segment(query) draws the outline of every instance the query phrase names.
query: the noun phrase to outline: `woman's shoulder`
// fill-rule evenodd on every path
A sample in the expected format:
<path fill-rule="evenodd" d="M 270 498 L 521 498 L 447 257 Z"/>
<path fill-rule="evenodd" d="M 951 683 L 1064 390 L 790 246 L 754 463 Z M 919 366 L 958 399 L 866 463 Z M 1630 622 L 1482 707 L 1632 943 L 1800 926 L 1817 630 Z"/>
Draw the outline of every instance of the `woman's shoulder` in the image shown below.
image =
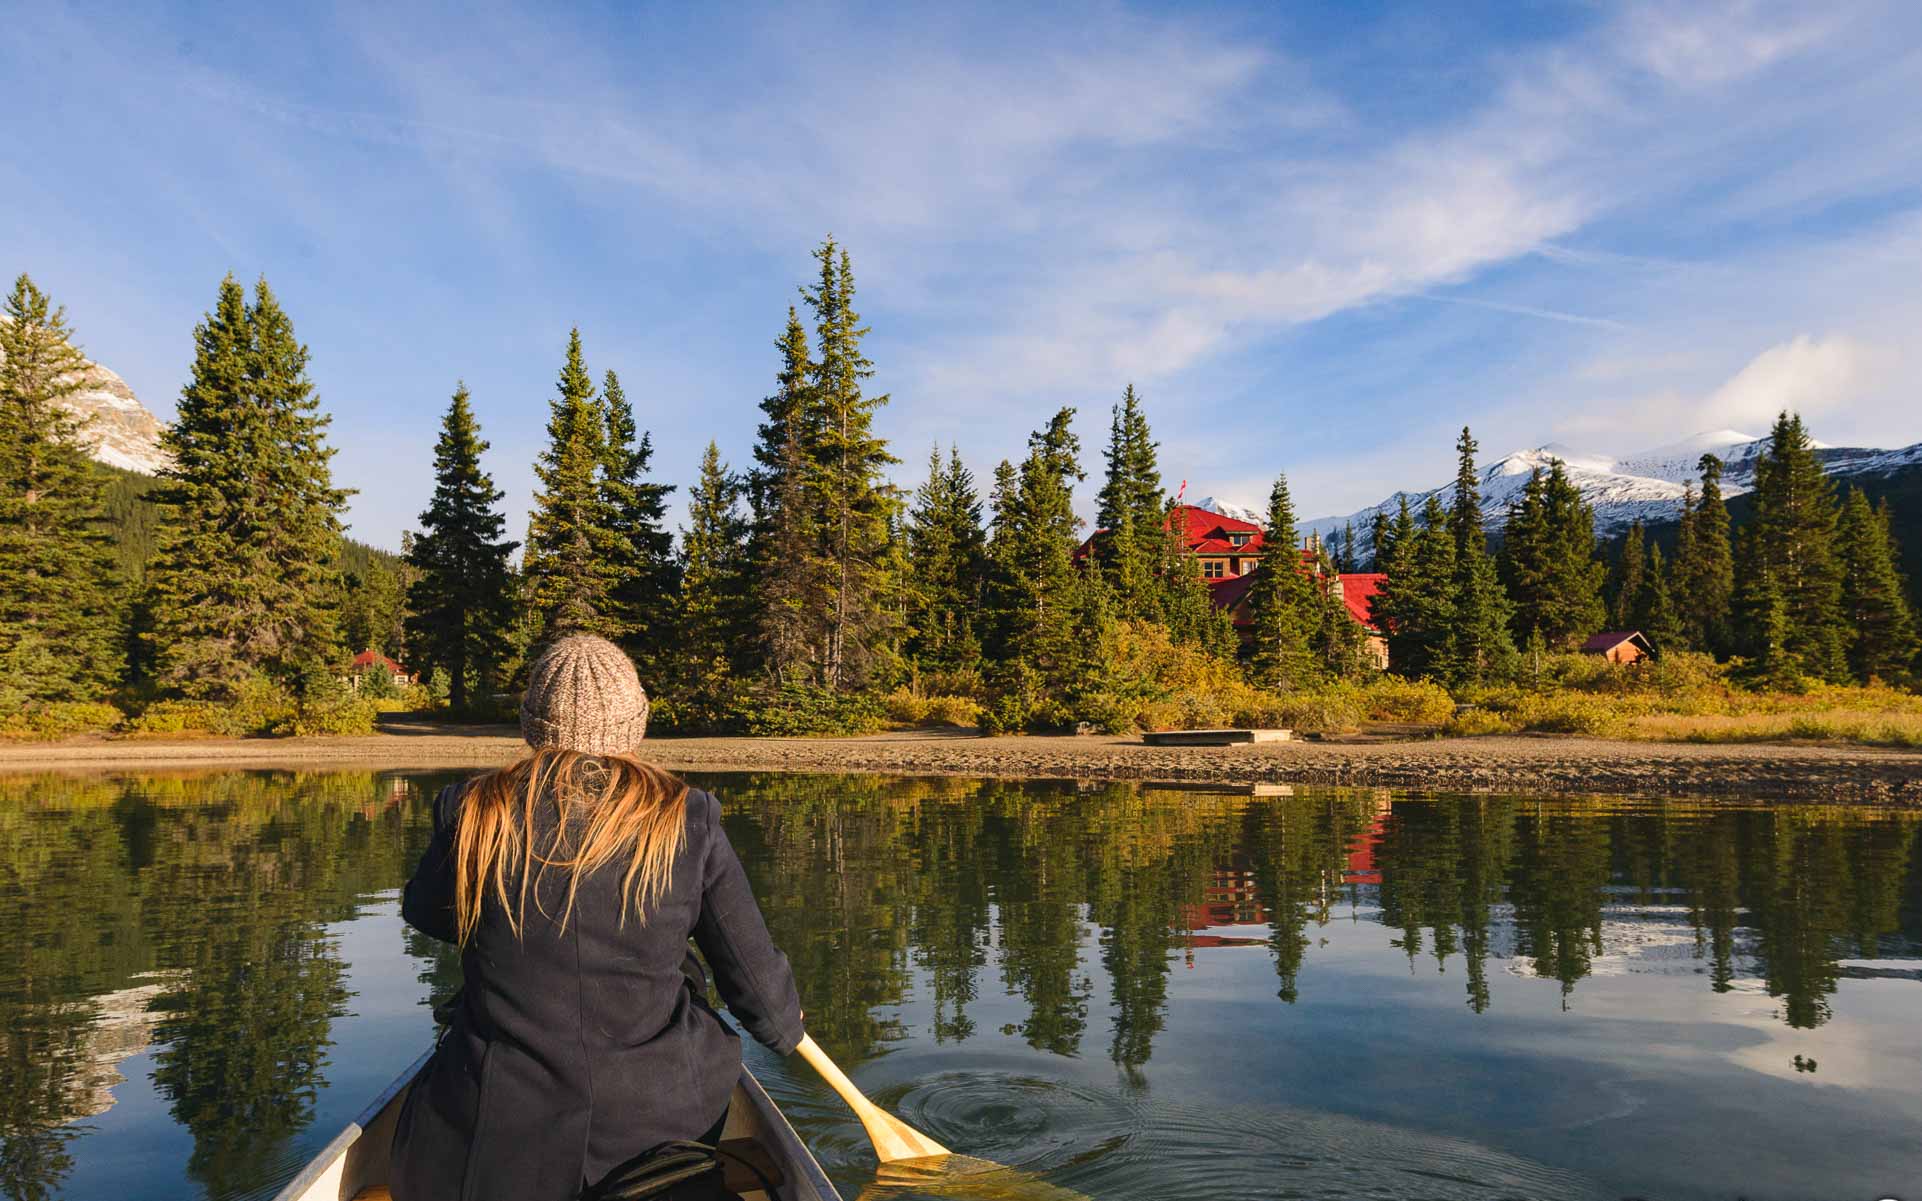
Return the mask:
<path fill-rule="evenodd" d="M 436 827 L 451 827 L 459 816 L 462 799 L 468 787 L 473 781 L 472 777 L 444 785 L 436 794 L 433 801 L 433 816 Z"/>
<path fill-rule="evenodd" d="M 688 824 L 692 826 L 709 826 L 718 825 L 720 814 L 720 803 L 717 797 L 711 792 L 689 785 L 685 794 L 684 802 Z"/>

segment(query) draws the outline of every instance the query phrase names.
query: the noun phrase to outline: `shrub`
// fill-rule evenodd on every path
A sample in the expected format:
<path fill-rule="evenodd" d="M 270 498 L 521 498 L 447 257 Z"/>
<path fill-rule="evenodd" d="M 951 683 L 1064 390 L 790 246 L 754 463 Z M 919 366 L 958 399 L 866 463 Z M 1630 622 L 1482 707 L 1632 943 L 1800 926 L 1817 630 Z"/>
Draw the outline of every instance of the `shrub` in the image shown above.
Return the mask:
<path fill-rule="evenodd" d="M 187 734 L 216 735 L 229 733 L 230 720 L 228 710 L 207 701 L 161 700 L 149 705 L 128 723 L 129 731 L 137 735 L 167 736 Z"/>
<path fill-rule="evenodd" d="M 979 702 L 971 697 L 954 695 L 941 695 L 928 698 L 924 724 L 935 726 L 954 726 L 965 727 L 979 725 L 982 707 Z"/>
<path fill-rule="evenodd" d="M 1604 699 L 1576 694 L 1557 693 L 1527 697 L 1512 715 L 1522 729 L 1539 732 L 1598 735 L 1613 732 L 1622 716 L 1617 707 Z"/>
<path fill-rule="evenodd" d="M 0 737 L 27 740 L 52 740 L 85 733 L 103 733 L 112 731 L 122 723 L 124 716 L 119 709 L 107 702 L 29 702 L 12 712 L 0 717 Z"/>
<path fill-rule="evenodd" d="M 1443 734 L 1453 737 L 1469 737 L 1513 733 L 1520 728 L 1518 724 L 1497 712 L 1480 708 L 1465 708 L 1450 717 L 1443 727 Z"/>
<path fill-rule="evenodd" d="M 1384 675 L 1363 688 L 1363 703 L 1366 715 L 1370 720 L 1432 724 L 1447 721 L 1456 710 L 1455 700 L 1444 687 L 1429 680 L 1410 680 Z"/>
<path fill-rule="evenodd" d="M 882 699 L 870 693 L 843 693 L 830 689 L 790 683 L 771 690 L 742 693 L 736 707 L 742 729 L 750 735 L 779 737 L 862 734 L 882 729 L 887 714 Z"/>
<path fill-rule="evenodd" d="M 274 732 L 305 736 L 351 736 L 372 734 L 375 730 L 379 702 L 356 698 L 330 701 L 302 708 L 287 724 Z"/>
<path fill-rule="evenodd" d="M 1296 691 L 1277 697 L 1275 707 L 1259 714 L 1268 720 L 1244 724 L 1279 726 L 1306 733 L 1335 733 L 1357 729 L 1365 718 L 1366 710 L 1362 690 L 1348 684 L 1330 684 L 1317 689 Z"/>

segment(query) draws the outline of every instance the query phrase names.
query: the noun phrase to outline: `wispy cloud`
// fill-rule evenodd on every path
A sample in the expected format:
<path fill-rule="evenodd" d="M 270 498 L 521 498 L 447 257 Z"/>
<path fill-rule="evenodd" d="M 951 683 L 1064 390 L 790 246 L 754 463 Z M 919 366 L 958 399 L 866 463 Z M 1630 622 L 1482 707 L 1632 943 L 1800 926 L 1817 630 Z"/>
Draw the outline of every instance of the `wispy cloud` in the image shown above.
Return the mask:
<path fill-rule="evenodd" d="M 1289 467 L 1307 509 L 1349 509 L 1446 465 L 1447 427 L 1473 422 L 1491 452 L 1566 432 L 1660 442 L 1663 425 L 1795 402 L 1863 435 L 1899 425 L 1883 416 L 1912 359 L 1896 329 L 1918 307 L 1916 276 L 1893 268 L 1917 234 L 1898 214 L 1922 196 L 1922 139 L 1910 114 L 1922 74 L 1916 19 L 1899 4 L 1866 2 L 1818 11 L 1796 4 L 1640 4 L 1583 14 L 1556 37 L 1510 38 L 1494 26 L 1446 62 L 1376 61 L 1361 37 L 1319 45 L 1262 9 L 1154 12 L 1111 3 L 998 10 L 858 7 L 562 12 L 505 6 L 305 9 L 302 28 L 190 31 L 211 53 L 158 16 L 104 23 L 49 6 L 12 28 L 0 65 L 41 72 L 55 46 L 77 46 L 118 73 L 79 99 L 130 189 L 154 200 L 157 226 L 200 230 L 208 250 L 164 269 L 206 271 L 206 260 L 313 283 L 312 304 L 361 357 L 326 382 L 330 403 L 365 406 L 361 421 L 400 422 L 375 362 L 386 330 L 419 320 L 422 377 L 462 374 L 515 399 L 492 427 L 503 458 L 526 462 L 549 366 L 525 361 L 574 320 L 601 320 L 614 355 L 655 362 L 667 451 L 694 450 L 721 426 L 749 430 L 776 323 L 808 246 L 830 230 L 853 245 L 882 378 L 899 399 L 883 422 L 905 446 L 956 436 L 977 459 L 1013 452 L 1049 405 L 1103 406 L 1130 380 L 1149 386 L 1171 476 L 1260 482 Z M 356 479 L 370 534 L 420 507 L 385 461 Z M 97 219 L 69 240 L 100 275 L 155 239 Z M 632 317 L 638 295 L 672 290 L 676 298 Z M 38 200 L 17 226 L 60 217 Z"/>

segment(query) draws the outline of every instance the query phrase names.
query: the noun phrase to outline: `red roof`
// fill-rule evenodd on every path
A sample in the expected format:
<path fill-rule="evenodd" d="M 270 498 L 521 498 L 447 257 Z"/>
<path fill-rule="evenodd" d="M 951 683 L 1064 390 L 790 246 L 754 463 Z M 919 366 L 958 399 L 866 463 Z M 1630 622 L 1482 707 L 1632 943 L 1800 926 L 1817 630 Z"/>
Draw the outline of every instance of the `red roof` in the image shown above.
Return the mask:
<path fill-rule="evenodd" d="M 1182 505 L 1175 508 L 1184 524 L 1184 541 L 1191 552 L 1199 554 L 1260 554 L 1263 548 L 1263 531 L 1260 525 L 1188 505 Z M 1248 535 L 1239 544 L 1234 541 L 1234 535 Z"/>
<path fill-rule="evenodd" d="M 404 669 L 397 663 L 384 655 L 370 649 L 357 654 L 351 662 L 351 670 L 355 673 L 365 671 L 377 663 L 384 666 L 390 673 L 404 674 Z"/>
<path fill-rule="evenodd" d="M 1583 643 L 1580 650 L 1585 653 L 1605 653 L 1626 642 L 1637 641 L 1641 643 L 1645 651 L 1650 649 L 1646 638 L 1637 630 L 1596 633 Z"/>
<path fill-rule="evenodd" d="M 1235 624 L 1239 626 L 1247 624 L 1247 618 L 1235 611 L 1247 595 L 1255 580 L 1254 573 L 1206 581 L 1212 602 L 1216 608 L 1228 610 L 1235 619 Z"/>
<path fill-rule="evenodd" d="M 1372 610 L 1372 602 L 1382 589 L 1386 579 L 1386 573 L 1343 573 L 1339 578 L 1344 603 L 1356 621 L 1371 630 L 1376 629 L 1377 625 Z"/>

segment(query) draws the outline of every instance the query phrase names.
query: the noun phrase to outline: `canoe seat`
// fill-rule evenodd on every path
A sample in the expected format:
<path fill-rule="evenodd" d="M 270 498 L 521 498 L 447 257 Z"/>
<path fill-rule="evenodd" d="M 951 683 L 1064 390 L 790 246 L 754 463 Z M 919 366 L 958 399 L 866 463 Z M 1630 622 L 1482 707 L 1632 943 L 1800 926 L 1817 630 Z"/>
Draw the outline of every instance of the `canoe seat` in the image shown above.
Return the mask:
<path fill-rule="evenodd" d="M 767 1182 L 778 1187 L 786 1181 L 780 1165 L 757 1141 L 751 1138 L 723 1139 L 718 1145 L 723 1153 L 720 1157 L 723 1169 L 724 1187 L 737 1194 L 750 1193 L 761 1187 L 761 1179 L 754 1171 L 738 1160 L 745 1160 L 766 1177 Z"/>
<path fill-rule="evenodd" d="M 731 1193 L 757 1196 L 763 1180 L 752 1170 L 737 1160 L 746 1160 L 760 1170 L 768 1182 L 778 1187 L 786 1181 L 779 1163 L 752 1138 L 722 1140 L 720 1147 L 729 1154 L 722 1157 L 724 1185 Z M 354 1194 L 352 1201 L 393 1201 L 389 1189 L 383 1185 L 372 1185 Z"/>

